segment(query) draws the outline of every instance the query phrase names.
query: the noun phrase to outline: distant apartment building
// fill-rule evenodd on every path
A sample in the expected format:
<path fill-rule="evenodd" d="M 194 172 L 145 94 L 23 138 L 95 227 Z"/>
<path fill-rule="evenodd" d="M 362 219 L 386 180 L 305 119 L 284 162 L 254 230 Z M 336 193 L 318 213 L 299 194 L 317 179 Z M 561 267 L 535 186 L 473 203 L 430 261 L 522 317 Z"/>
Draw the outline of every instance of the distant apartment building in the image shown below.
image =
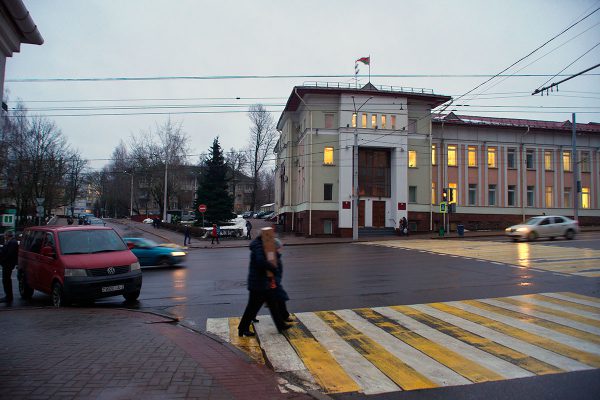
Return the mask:
<path fill-rule="evenodd" d="M 368 85 L 359 88 L 344 84 L 326 83 L 294 87 L 277 124 L 280 135 L 275 151 L 277 155 L 275 195 L 276 210 L 284 230 L 310 236 L 327 235 L 351 236 L 353 225 L 353 188 L 356 180 L 359 197 L 357 213 L 358 228 L 396 228 L 402 217 L 406 217 L 412 230 L 435 230 L 441 222 L 439 204 L 443 188 L 455 189 L 456 212 L 450 216 L 451 224 L 461 223 L 470 229 L 500 228 L 531 215 L 550 214 L 573 215 L 574 178 L 570 123 L 449 115 L 432 117 L 432 110 L 451 98 L 425 89 Z M 581 184 L 579 215 L 582 223 L 600 223 L 600 124 L 577 124 L 577 155 Z M 358 164 L 354 170 L 353 149 L 356 140 L 358 147 Z"/>

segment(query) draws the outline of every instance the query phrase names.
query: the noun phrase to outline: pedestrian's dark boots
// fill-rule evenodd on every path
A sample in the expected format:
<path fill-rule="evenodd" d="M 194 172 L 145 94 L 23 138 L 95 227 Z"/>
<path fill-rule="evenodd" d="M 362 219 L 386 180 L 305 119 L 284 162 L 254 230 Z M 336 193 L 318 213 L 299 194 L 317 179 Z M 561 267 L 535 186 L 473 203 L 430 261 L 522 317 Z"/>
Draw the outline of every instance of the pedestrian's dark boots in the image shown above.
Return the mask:
<path fill-rule="evenodd" d="M 249 330 L 238 330 L 238 336 L 241 337 L 245 336 L 250 337 L 255 336 L 255 333 Z"/>

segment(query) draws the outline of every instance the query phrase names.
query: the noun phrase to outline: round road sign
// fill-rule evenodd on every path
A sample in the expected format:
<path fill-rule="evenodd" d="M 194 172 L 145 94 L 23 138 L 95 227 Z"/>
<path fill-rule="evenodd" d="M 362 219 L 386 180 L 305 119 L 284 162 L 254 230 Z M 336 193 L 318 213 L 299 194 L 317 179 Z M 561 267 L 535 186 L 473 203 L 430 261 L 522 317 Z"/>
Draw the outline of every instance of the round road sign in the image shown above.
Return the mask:
<path fill-rule="evenodd" d="M 199 212 L 203 213 L 206 212 L 207 208 L 206 205 L 202 204 L 201 203 L 198 207 Z"/>

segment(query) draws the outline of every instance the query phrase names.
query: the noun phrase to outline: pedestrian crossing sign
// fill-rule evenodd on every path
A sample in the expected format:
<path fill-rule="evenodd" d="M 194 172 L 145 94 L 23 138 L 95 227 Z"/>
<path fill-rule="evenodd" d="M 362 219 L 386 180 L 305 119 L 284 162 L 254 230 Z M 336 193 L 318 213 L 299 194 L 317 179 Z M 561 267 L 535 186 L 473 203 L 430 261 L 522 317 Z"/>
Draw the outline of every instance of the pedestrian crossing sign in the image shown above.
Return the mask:
<path fill-rule="evenodd" d="M 444 213 L 443 214 L 447 213 L 448 208 L 447 206 L 447 202 L 441 202 L 440 205 L 440 213 Z"/>

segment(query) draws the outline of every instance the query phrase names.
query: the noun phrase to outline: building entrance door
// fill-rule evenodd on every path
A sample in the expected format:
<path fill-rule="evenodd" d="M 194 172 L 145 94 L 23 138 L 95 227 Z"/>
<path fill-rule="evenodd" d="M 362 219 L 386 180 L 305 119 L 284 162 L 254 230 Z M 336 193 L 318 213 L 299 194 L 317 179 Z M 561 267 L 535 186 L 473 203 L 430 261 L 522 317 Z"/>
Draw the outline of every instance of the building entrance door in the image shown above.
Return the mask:
<path fill-rule="evenodd" d="M 360 227 L 364 227 L 365 225 L 365 200 L 361 200 L 359 201 L 358 214 L 358 226 Z"/>
<path fill-rule="evenodd" d="M 372 214 L 373 227 L 385 227 L 385 210 L 386 202 L 384 201 L 373 201 L 373 216 Z"/>

